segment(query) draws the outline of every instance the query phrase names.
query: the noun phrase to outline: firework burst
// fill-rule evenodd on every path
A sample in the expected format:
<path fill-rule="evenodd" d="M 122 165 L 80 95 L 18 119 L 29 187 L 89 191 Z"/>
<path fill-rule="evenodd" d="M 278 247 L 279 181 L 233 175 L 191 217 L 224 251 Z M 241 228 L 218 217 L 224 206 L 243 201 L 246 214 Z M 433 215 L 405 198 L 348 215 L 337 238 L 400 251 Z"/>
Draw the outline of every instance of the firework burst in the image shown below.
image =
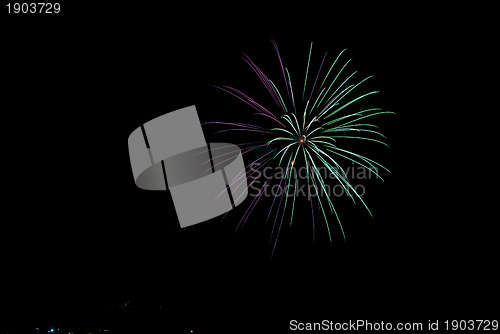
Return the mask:
<path fill-rule="evenodd" d="M 345 192 L 354 202 L 360 201 L 371 216 L 369 208 L 351 184 L 339 160 L 348 161 L 370 170 L 379 178 L 383 180 L 377 172 L 380 168 L 389 172 L 384 166 L 364 156 L 340 147 L 337 143 L 338 138 L 369 141 L 388 146 L 385 142 L 386 137 L 377 130 L 377 125 L 370 123 L 374 116 L 394 113 L 377 108 L 355 108 L 360 101 L 380 92 L 375 91 L 359 94 L 359 86 L 372 77 L 355 79 L 357 71 L 347 73 L 347 67 L 351 60 L 343 61 L 344 50 L 338 54 L 328 69 L 322 72 L 327 53 L 323 57 L 316 74 L 311 77 L 310 66 L 313 42 L 310 46 L 302 85 L 293 86 L 289 69 L 284 65 L 276 42 L 272 40 L 273 45 L 279 61 L 283 84 L 280 91 L 277 84 L 268 78 L 254 62 L 244 53 L 243 58 L 256 74 L 274 102 L 274 106 L 266 107 L 236 88 L 225 86 L 215 86 L 240 100 L 256 110 L 255 116 L 269 118 L 275 126 L 271 127 L 260 126 L 265 122 L 246 123 L 205 122 L 230 127 L 217 132 L 234 131 L 254 132 L 262 136 L 262 141 L 242 144 L 244 154 L 267 147 L 266 153 L 257 158 L 251 165 L 258 164 L 260 169 L 276 164 L 283 167 L 284 171 L 278 185 L 284 189 L 280 195 L 273 198 L 267 219 L 271 219 L 271 213 L 275 212 L 271 236 L 274 241 L 272 253 L 274 254 L 277 241 L 287 212 L 292 225 L 297 195 L 295 191 L 290 192 L 290 188 L 297 189 L 299 180 L 296 173 L 291 172 L 298 166 L 305 167 L 307 175 L 301 182 L 307 182 L 307 189 L 314 189 L 316 194 L 324 194 L 324 196 L 315 196 L 320 215 L 326 226 L 330 242 L 332 242 L 329 220 L 330 215 L 335 217 L 345 240 L 344 231 L 332 199 L 326 190 L 326 181 L 319 168 L 326 168 L 340 184 Z M 244 224 L 260 200 L 269 181 L 267 180 L 252 201 L 240 221 L 237 228 Z M 259 169 L 254 169 L 249 171 L 242 171 L 240 176 L 231 181 L 234 185 L 243 184 L 241 179 L 246 175 L 250 180 Z M 313 198 L 308 196 L 311 206 L 313 237 L 318 217 L 314 217 Z M 255 180 L 247 185 L 252 187 Z"/>

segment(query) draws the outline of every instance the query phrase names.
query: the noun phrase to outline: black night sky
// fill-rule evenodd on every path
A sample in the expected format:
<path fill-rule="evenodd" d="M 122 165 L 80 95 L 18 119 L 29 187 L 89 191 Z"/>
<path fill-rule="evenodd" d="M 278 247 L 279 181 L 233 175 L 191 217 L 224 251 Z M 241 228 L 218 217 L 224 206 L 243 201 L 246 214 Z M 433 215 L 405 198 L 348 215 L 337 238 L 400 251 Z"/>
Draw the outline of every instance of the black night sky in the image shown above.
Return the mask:
<path fill-rule="evenodd" d="M 465 25 L 446 9 L 347 6 L 296 3 L 285 7 L 244 3 L 236 5 L 160 5 L 145 2 L 98 5 L 63 3 L 64 12 L 57 17 L 8 15 L 2 9 L 0 95 L 2 116 L 3 186 L 0 244 L 1 305 L 0 333 L 44 333 L 53 328 L 62 333 L 96 333 L 105 329 L 113 333 L 289 333 L 289 320 L 309 322 L 325 320 L 346 321 L 360 319 L 389 322 L 458 319 L 495 319 L 498 315 L 498 235 L 494 230 L 495 220 L 486 216 L 487 194 L 475 186 L 477 171 L 467 175 L 464 160 L 476 159 L 477 152 L 454 132 L 466 106 L 451 105 L 456 96 L 454 85 L 471 82 L 460 68 L 467 53 L 481 45 L 481 40 L 464 38 Z M 259 205 L 244 227 L 234 232 L 248 202 L 230 212 L 223 221 L 218 218 L 181 230 L 168 192 L 147 192 L 136 188 L 131 172 L 127 144 L 128 135 L 139 125 L 162 114 L 194 104 L 202 121 L 243 120 L 252 113 L 246 106 L 211 86 L 229 84 L 262 97 L 264 92 L 241 57 L 243 51 L 273 74 L 279 74 L 271 38 L 276 39 L 281 53 L 299 75 L 305 65 L 310 42 L 314 42 L 315 67 L 326 50 L 331 58 L 345 47 L 362 73 L 376 76 L 369 86 L 381 91 L 376 103 L 397 114 L 376 119 L 392 149 L 370 144 L 356 146 L 391 170 L 384 182 L 369 180 L 365 200 L 374 214 L 373 220 L 361 206 L 342 199 L 338 208 L 348 240 L 344 241 L 332 216 L 332 246 L 323 227 L 319 227 L 313 244 L 309 211 L 300 205 L 293 225 L 282 230 L 276 252 L 271 259 L 270 224 L 265 224 L 269 202 Z M 203 128 L 207 141 L 236 141 L 242 138 L 215 134 L 215 128 Z"/>

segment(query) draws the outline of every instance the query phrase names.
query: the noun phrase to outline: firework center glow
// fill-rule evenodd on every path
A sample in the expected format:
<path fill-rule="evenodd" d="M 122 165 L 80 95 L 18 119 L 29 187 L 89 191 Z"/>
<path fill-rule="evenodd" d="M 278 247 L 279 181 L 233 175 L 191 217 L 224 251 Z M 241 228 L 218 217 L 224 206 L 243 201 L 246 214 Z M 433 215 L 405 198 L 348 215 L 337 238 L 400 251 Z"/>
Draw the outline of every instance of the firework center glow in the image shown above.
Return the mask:
<path fill-rule="evenodd" d="M 303 145 L 306 144 L 306 136 L 304 135 L 301 136 L 300 135 L 298 140 L 299 144 Z"/>

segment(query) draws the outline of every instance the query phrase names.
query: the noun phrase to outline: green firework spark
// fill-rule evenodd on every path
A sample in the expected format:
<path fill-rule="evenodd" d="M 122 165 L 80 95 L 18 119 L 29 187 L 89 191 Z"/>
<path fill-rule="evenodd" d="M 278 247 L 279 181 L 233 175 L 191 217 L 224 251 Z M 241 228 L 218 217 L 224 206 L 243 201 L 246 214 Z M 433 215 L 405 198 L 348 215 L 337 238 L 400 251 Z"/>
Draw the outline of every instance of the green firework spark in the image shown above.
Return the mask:
<path fill-rule="evenodd" d="M 273 211 L 273 206 L 278 205 L 271 235 L 275 235 L 273 254 L 288 206 L 292 209 L 289 213 L 289 225 L 293 222 L 297 194 L 288 192 L 292 184 L 296 190 L 299 182 L 296 172 L 292 174 L 292 169 L 299 165 L 306 168 L 306 180 L 308 188 L 312 187 L 316 193 L 325 195 L 316 197 L 318 206 L 325 223 L 330 242 L 332 241 L 329 219 L 334 215 L 345 240 L 344 230 L 332 198 L 326 189 L 326 181 L 319 169 L 326 168 L 340 184 L 345 192 L 355 203 L 359 200 L 371 216 L 371 211 L 348 179 L 347 174 L 340 162 L 343 159 L 367 169 L 383 180 L 378 173 L 379 168 L 389 172 L 387 168 L 369 158 L 338 145 L 337 139 L 359 140 L 388 146 L 384 135 L 378 131 L 378 126 L 372 123 L 375 116 L 394 113 L 377 107 L 365 108 L 355 108 L 368 97 L 379 93 L 379 91 L 371 91 L 360 93 L 360 86 L 372 77 L 356 78 L 357 71 L 347 72 L 351 59 L 342 62 L 342 57 L 346 50 L 342 50 L 331 64 L 325 74 L 322 70 L 327 54 L 324 55 L 316 75 L 311 78 L 310 67 L 313 50 L 313 42 L 310 46 L 303 85 L 299 83 L 294 85 L 302 88 L 300 93 L 301 99 L 297 100 L 289 69 L 284 65 L 276 43 L 273 39 L 273 44 L 279 60 L 283 77 L 283 85 L 280 90 L 275 82 L 271 81 L 247 55 L 243 54 L 243 59 L 254 71 L 273 100 L 275 105 L 271 107 L 265 107 L 239 90 L 228 86 L 216 86 L 220 89 L 236 97 L 257 111 L 256 115 L 270 118 L 275 126 L 267 127 L 256 124 L 240 123 L 206 122 L 233 126 L 233 130 L 255 132 L 262 134 L 263 140 L 248 147 L 244 153 L 264 147 L 271 149 L 266 155 L 259 158 L 262 167 L 271 164 L 282 166 L 286 171 L 279 183 L 286 186 L 279 199 L 274 198 L 269 212 Z M 239 223 L 244 224 L 264 193 L 261 190 L 252 202 Z M 314 210 L 311 202 L 311 211 L 314 231 Z"/>

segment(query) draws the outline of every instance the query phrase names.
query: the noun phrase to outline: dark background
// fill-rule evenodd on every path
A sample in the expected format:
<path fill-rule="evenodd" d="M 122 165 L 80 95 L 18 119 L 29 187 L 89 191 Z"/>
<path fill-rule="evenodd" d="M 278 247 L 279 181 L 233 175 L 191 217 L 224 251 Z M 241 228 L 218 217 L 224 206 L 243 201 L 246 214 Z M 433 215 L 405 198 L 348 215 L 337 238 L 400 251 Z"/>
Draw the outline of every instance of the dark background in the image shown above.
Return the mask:
<path fill-rule="evenodd" d="M 458 319 L 488 319 L 498 315 L 497 235 L 493 229 L 496 219 L 486 216 L 489 195 L 478 188 L 482 161 L 477 147 L 466 140 L 467 124 L 459 123 L 467 107 L 453 102 L 466 96 L 454 88 L 471 85 L 466 56 L 482 45 L 481 39 L 469 38 L 471 12 L 447 8 L 325 5 L 313 3 L 276 6 L 252 4 L 159 6 L 151 3 L 83 4 L 63 2 L 63 14 L 43 17 L 6 15 L 2 7 L 1 99 L 4 184 L 0 238 L 2 329 L 11 332 L 53 327 L 94 330 L 105 327 L 115 332 L 161 330 L 166 333 L 259 332 L 287 333 L 290 319 L 309 322 L 325 319 L 340 321 L 363 319 L 389 322 Z M 375 102 L 398 115 L 378 118 L 391 150 L 369 144 L 364 148 L 371 157 L 389 167 L 385 182 L 369 182 L 365 200 L 375 216 L 372 220 L 362 207 L 343 200 L 338 208 L 348 239 L 344 242 L 332 216 L 333 246 L 328 243 L 326 231 L 319 228 L 313 244 L 309 211 L 299 212 L 293 226 L 282 231 L 276 252 L 271 259 L 270 223 L 265 223 L 269 203 L 260 204 L 243 229 L 233 233 L 250 200 L 228 214 L 222 222 L 219 218 L 180 230 L 169 193 L 146 192 L 135 187 L 129 165 L 127 136 L 140 124 L 169 111 L 196 104 L 201 121 L 246 119 L 251 113 L 248 107 L 210 86 L 228 84 L 261 97 L 265 93 L 240 56 L 244 51 L 271 76 L 281 78 L 270 38 L 275 38 L 288 67 L 300 77 L 304 68 L 310 41 L 314 41 L 312 64 L 317 67 L 325 50 L 332 57 L 345 47 L 362 74 L 375 74 L 372 87 L 382 92 Z M 208 141 L 231 140 L 231 136 L 214 136 L 215 128 L 204 127 Z"/>

